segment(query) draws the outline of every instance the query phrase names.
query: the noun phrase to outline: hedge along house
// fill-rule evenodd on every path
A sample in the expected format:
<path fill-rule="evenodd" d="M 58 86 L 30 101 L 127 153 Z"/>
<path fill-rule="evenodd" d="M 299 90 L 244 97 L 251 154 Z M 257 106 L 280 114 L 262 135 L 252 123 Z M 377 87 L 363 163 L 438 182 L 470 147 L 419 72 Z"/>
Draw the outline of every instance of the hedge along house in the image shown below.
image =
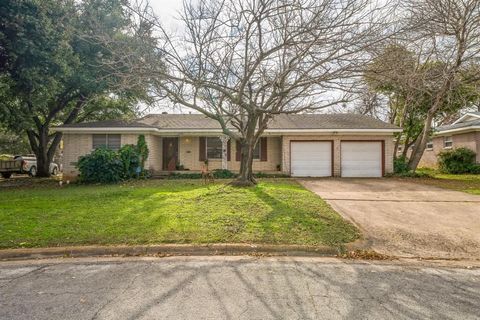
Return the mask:
<path fill-rule="evenodd" d="M 395 126 L 367 116 L 352 114 L 300 114 L 298 115 L 279 115 L 272 121 L 256 146 L 253 168 L 256 172 L 272 173 L 277 172 L 299 177 L 327 177 L 331 176 L 352 177 L 380 177 L 393 171 L 393 134 L 402 130 Z M 238 172 L 240 165 L 239 144 L 223 134 L 218 122 L 199 114 L 152 114 L 131 122 L 117 121 L 106 121 L 58 126 L 56 130 L 63 133 L 63 169 L 65 178 L 74 178 L 78 173 L 75 166 L 78 158 L 101 146 L 117 150 L 123 145 L 136 143 L 138 135 L 144 134 L 149 148 L 149 155 L 145 166 L 155 175 L 178 171 L 199 171 L 208 159 L 208 170 L 223 168 Z"/>
<path fill-rule="evenodd" d="M 438 156 L 442 151 L 451 150 L 457 148 L 464 147 L 470 149 L 476 153 L 476 162 L 480 164 L 480 111 L 478 112 L 470 112 L 464 115 L 451 124 L 435 128 L 432 138 L 428 143 L 425 151 L 420 162 L 420 166 L 425 167 L 431 167 L 436 168 L 438 165 Z"/>

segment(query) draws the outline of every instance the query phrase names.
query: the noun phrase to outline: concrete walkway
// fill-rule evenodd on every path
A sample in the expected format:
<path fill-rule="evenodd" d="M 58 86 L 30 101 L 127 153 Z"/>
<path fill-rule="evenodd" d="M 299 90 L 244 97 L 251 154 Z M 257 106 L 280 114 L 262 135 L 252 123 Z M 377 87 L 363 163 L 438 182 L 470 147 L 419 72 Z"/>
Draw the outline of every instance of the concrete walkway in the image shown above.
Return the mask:
<path fill-rule="evenodd" d="M 480 259 L 480 196 L 466 194 L 462 192 L 452 191 L 425 185 L 393 179 L 384 178 L 382 179 L 331 179 L 301 180 L 302 184 L 323 198 L 338 212 L 346 218 L 351 220 L 361 228 L 367 239 L 371 240 L 374 249 L 382 253 L 404 256 L 447 258 Z"/>
<path fill-rule="evenodd" d="M 196 257 L 174 258 L 145 258 L 105 260 L 76 260 L 66 259 L 60 262 L 46 260 L 38 262 L 0 262 L 0 319 L 44 319 L 49 320 L 66 319 L 242 319 L 478 319 L 480 308 L 478 301 L 480 294 L 480 269 L 455 269 L 451 268 L 410 266 L 381 263 L 376 264 L 317 258 Z"/>

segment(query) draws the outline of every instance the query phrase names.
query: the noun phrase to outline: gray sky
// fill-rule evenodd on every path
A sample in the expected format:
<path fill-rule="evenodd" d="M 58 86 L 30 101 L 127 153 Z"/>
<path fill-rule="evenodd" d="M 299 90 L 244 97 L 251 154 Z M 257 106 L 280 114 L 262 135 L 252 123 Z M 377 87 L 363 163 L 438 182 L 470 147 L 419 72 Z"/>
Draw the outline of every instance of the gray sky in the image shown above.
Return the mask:
<path fill-rule="evenodd" d="M 175 30 L 178 25 L 178 21 L 175 20 L 178 16 L 178 12 L 182 6 L 182 0 L 150 0 L 149 2 L 156 14 L 160 16 L 163 26 L 171 30 Z M 141 109 L 146 108 L 145 113 L 161 113 L 162 111 L 166 111 L 169 113 L 187 113 L 193 111 L 185 108 L 179 108 L 176 110 L 172 110 L 172 108 L 166 105 L 170 103 L 166 100 L 161 102 L 155 107 L 148 107 L 144 105 L 141 105 Z"/>
<path fill-rule="evenodd" d="M 175 27 L 176 22 L 175 18 L 178 16 L 178 12 L 182 6 L 182 0 L 150 0 L 150 4 L 153 8 L 156 13 L 162 18 L 162 22 L 164 26 L 168 28 Z"/>

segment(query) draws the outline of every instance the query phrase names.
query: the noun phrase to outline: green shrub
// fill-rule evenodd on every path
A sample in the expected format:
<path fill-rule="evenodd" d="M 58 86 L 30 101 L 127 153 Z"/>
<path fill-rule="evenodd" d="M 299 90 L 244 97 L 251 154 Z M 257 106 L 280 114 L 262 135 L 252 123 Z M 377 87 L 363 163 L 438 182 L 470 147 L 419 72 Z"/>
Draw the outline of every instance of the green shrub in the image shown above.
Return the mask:
<path fill-rule="evenodd" d="M 141 158 L 137 149 L 135 145 L 125 145 L 118 151 L 122 164 L 122 179 L 126 180 L 127 179 L 134 178 L 140 175 L 143 170 L 141 166 Z"/>
<path fill-rule="evenodd" d="M 441 152 L 438 156 L 439 168 L 441 172 L 445 173 L 454 174 L 473 173 L 477 170 L 477 166 L 475 163 L 476 153 L 470 149 L 462 147 L 451 150 Z"/>
<path fill-rule="evenodd" d="M 174 180 L 179 179 L 177 180 L 186 179 L 201 179 L 202 177 L 201 173 L 172 173 L 167 176 L 167 179 L 172 179 Z"/>
<path fill-rule="evenodd" d="M 469 173 L 476 174 L 480 174 L 480 164 L 474 164 L 470 167 L 469 172 Z"/>
<path fill-rule="evenodd" d="M 203 174 L 199 173 L 172 173 L 167 176 L 167 178 L 172 179 L 201 179 Z M 236 174 L 227 169 L 216 169 L 212 171 L 214 178 L 219 179 L 228 179 L 235 178 Z"/>
<path fill-rule="evenodd" d="M 290 176 L 286 174 L 282 173 L 272 173 L 256 172 L 258 173 L 254 173 L 254 177 L 257 178 L 289 178 Z"/>
<path fill-rule="evenodd" d="M 96 149 L 90 154 L 80 157 L 76 167 L 80 170 L 79 181 L 86 183 L 116 183 L 123 180 L 127 180 L 133 178 L 148 177 L 148 172 L 144 169 L 144 165 L 149 153 L 144 136 L 140 135 L 138 138 L 137 145 L 123 145 L 120 150 L 116 151 L 103 148 Z"/>
<path fill-rule="evenodd" d="M 79 181 L 87 183 L 116 183 L 122 180 L 123 176 L 123 170 L 122 161 L 118 152 L 104 148 L 98 148 L 91 153 L 80 157 L 77 166 L 80 172 Z"/>
<path fill-rule="evenodd" d="M 219 179 L 228 179 L 235 178 L 237 175 L 229 170 L 227 169 L 215 169 L 214 171 L 213 169 L 213 174 L 214 178 Z"/>
<path fill-rule="evenodd" d="M 408 171 L 412 171 L 408 168 L 408 158 L 402 155 L 403 156 L 396 157 L 394 160 L 394 173 L 397 174 L 406 174 L 410 172 Z"/>
<path fill-rule="evenodd" d="M 410 170 L 408 171 L 391 174 L 386 175 L 389 176 L 400 177 L 409 178 L 424 178 L 433 177 L 428 172 L 420 171 L 416 171 Z"/>

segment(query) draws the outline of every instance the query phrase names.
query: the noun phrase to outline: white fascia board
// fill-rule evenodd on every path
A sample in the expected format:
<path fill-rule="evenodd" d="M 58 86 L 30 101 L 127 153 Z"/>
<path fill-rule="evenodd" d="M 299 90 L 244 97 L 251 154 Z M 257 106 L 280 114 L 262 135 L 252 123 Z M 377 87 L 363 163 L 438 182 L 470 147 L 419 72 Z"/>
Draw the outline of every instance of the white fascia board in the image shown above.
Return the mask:
<path fill-rule="evenodd" d="M 465 133 L 473 131 L 478 131 L 480 130 L 480 126 L 470 126 L 472 127 L 467 127 L 452 129 L 448 130 L 438 131 L 434 133 L 434 136 L 439 136 L 446 135 L 454 133 L 460 133 L 465 132 Z"/>
<path fill-rule="evenodd" d="M 352 134 L 356 133 L 367 134 L 372 133 L 379 134 L 384 133 L 382 134 L 389 133 L 401 132 L 404 130 L 400 129 L 268 129 L 264 131 L 267 133 L 280 133 L 293 134 L 291 133 L 300 134 L 323 133 L 336 134 L 340 134 L 347 133 Z"/>
<path fill-rule="evenodd" d="M 159 130 L 155 128 L 151 128 L 133 127 L 129 128 L 109 127 L 103 127 L 105 128 L 100 127 L 96 128 L 90 127 L 66 127 L 62 128 L 53 128 L 53 132 L 54 131 L 69 133 L 106 133 L 104 132 L 111 133 L 157 133 Z"/>

